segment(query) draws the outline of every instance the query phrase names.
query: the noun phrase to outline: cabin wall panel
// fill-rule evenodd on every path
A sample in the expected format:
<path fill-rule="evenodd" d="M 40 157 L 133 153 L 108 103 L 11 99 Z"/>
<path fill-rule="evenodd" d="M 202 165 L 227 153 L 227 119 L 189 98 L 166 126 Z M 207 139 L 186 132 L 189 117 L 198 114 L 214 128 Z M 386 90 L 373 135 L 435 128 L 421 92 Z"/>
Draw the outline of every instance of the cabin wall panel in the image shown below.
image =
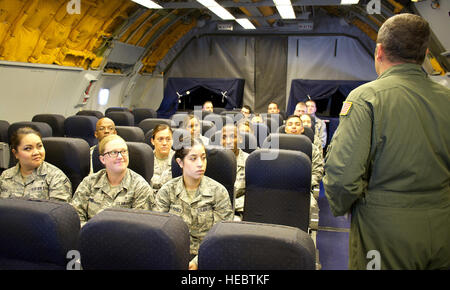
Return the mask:
<path fill-rule="evenodd" d="M 57 70 L 36 68 L 6 67 L 0 66 L 0 86 L 2 89 L 0 95 L 1 104 L 0 109 L 0 119 L 6 120 L 11 123 L 21 121 L 30 121 L 34 115 L 42 113 L 54 113 L 66 116 L 73 115 L 76 111 L 74 107 L 81 97 L 82 89 L 80 87 L 84 80 L 84 74 L 80 71 Z"/>

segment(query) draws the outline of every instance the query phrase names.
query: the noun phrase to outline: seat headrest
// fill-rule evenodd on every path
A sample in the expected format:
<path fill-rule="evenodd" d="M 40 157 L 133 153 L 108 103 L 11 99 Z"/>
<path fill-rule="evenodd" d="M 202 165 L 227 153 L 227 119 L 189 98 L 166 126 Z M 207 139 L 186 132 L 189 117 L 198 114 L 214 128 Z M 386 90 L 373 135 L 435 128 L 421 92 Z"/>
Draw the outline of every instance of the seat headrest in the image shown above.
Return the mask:
<path fill-rule="evenodd" d="M 189 246 L 190 240 L 189 229 L 182 219 L 176 215 L 139 210 L 111 208 L 100 212 L 85 224 L 80 233 L 79 245 L 83 269 L 93 269 L 136 270 L 141 269 L 152 270 L 187 270 L 189 262 Z"/>

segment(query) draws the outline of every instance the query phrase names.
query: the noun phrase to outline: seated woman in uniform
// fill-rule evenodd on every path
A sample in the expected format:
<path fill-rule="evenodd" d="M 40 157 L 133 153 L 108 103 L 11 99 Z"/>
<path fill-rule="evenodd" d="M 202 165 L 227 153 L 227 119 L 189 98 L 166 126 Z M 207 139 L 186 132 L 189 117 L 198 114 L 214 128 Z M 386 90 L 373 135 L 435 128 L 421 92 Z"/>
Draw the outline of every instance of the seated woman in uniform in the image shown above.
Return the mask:
<path fill-rule="evenodd" d="M 204 145 L 208 145 L 210 140 L 206 137 L 201 135 L 201 126 L 199 121 L 195 115 L 189 114 L 191 115 L 187 115 L 183 122 L 182 127 L 190 132 L 192 138 L 200 138 L 202 142 Z"/>
<path fill-rule="evenodd" d="M 182 176 L 172 179 L 163 185 L 156 196 L 156 200 L 155 211 L 172 213 L 181 217 L 188 226 L 190 233 L 190 245 L 191 261 L 188 268 L 194 270 L 198 268 L 197 257 L 199 246 L 205 236 L 215 223 L 226 220 L 231 221 L 233 218 L 233 214 L 229 194 L 224 186 L 210 178 L 204 175 L 207 163 L 205 148 L 201 140 L 187 137 L 183 140 L 175 154 L 176 160 L 183 172 Z"/>
<path fill-rule="evenodd" d="M 172 179 L 171 162 L 173 156 L 175 152 L 171 149 L 173 142 L 173 134 L 172 130 L 168 125 L 164 124 L 159 124 L 153 131 L 151 141 L 154 147 L 154 171 L 153 176 L 151 180 L 151 185 L 156 194 L 163 184 Z"/>
<path fill-rule="evenodd" d="M 234 125 L 227 125 L 222 128 L 222 138 L 221 142 L 222 146 L 228 149 L 232 150 L 236 157 L 237 168 L 236 175 L 236 180 L 234 185 L 235 201 L 235 211 L 240 221 L 242 218 L 244 207 L 245 181 L 245 164 L 249 154 L 238 148 L 238 142 L 240 137 L 238 134 L 238 128 Z"/>
<path fill-rule="evenodd" d="M 11 144 L 12 152 L 18 163 L 13 167 L 4 171 L 0 178 L 0 197 L 5 198 L 25 197 L 30 198 L 45 199 L 68 202 L 70 201 L 72 194 L 72 189 L 71 182 L 61 170 L 52 164 L 45 162 L 45 151 L 40 133 L 28 127 L 24 127 L 17 130 L 11 137 Z"/>
<path fill-rule="evenodd" d="M 104 209 L 112 207 L 151 210 L 154 205 L 154 197 L 152 188 L 142 176 L 129 169 L 128 149 L 125 141 L 119 135 L 110 135 L 102 139 L 99 145 L 100 161 L 105 165 L 105 169 L 99 171 L 84 178 L 78 187 L 71 203 L 76 210 L 80 217 L 82 227 L 91 218 Z"/>

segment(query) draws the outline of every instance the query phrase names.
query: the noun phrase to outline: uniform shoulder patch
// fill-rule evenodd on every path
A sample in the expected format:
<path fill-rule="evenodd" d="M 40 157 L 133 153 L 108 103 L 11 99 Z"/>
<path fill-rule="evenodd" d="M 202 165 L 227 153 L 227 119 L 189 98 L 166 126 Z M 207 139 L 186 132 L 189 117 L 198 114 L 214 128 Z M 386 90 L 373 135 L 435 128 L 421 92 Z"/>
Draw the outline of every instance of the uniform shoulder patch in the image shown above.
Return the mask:
<path fill-rule="evenodd" d="M 339 115 L 345 116 L 349 113 L 352 106 L 352 102 L 350 102 L 344 101 L 343 104 L 341 111 Z"/>

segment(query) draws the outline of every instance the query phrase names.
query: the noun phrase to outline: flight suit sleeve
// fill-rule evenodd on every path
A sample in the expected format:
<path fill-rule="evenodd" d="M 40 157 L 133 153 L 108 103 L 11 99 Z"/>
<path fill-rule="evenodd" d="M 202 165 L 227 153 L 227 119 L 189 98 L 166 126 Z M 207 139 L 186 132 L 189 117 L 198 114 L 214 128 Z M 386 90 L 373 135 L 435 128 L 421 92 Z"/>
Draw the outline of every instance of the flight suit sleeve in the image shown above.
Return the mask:
<path fill-rule="evenodd" d="M 329 147 L 325 160 L 325 174 L 323 181 L 326 196 L 329 202 L 332 213 L 337 216 L 346 214 L 351 208 L 354 202 L 361 198 L 367 186 L 366 176 L 370 151 L 372 130 L 372 112 L 368 104 L 357 95 L 353 97 L 351 93 L 347 100 L 353 103 L 346 115 L 341 115 L 339 126 Z"/>
<path fill-rule="evenodd" d="M 78 187 L 70 204 L 72 205 L 78 214 L 80 218 L 81 226 L 85 226 L 84 225 L 88 220 L 88 202 L 90 190 L 89 181 L 88 183 L 89 177 L 90 176 L 86 177 L 85 177 Z"/>
<path fill-rule="evenodd" d="M 52 176 L 49 182 L 49 198 L 52 200 L 68 202 L 70 202 L 70 201 L 72 197 L 72 186 L 70 181 L 66 175 L 62 172 L 60 172 Z"/>

